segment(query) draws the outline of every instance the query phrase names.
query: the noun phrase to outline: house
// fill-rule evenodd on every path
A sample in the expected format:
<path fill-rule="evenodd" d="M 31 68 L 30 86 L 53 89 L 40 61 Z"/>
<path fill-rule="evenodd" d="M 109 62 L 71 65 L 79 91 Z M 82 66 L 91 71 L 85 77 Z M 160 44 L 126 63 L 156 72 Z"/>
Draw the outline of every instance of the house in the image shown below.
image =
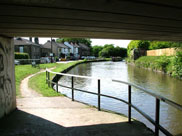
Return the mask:
<path fill-rule="evenodd" d="M 52 49 L 51 46 L 51 41 L 48 40 L 45 44 L 42 45 L 43 48 L 46 48 L 51 49 L 54 57 L 59 57 L 57 58 L 63 57 L 63 53 L 65 57 L 67 54 L 68 56 L 70 49 L 69 51 L 70 48 L 66 46 L 62 43 L 57 43 L 53 38 L 52 43 Z"/>
<path fill-rule="evenodd" d="M 71 43 L 74 47 L 75 48 L 74 52 L 75 56 L 77 59 L 80 58 L 79 50 L 80 48 L 78 44 L 76 43 Z"/>
<path fill-rule="evenodd" d="M 49 57 L 51 52 L 51 49 L 47 47 L 45 47 L 42 45 L 40 45 L 40 48 L 41 52 L 40 50 L 41 57 Z"/>
<path fill-rule="evenodd" d="M 15 52 L 26 53 L 28 53 L 31 60 L 32 59 L 40 59 L 41 55 L 40 54 L 40 45 L 36 43 L 34 43 L 31 41 L 30 40 L 32 39 L 28 40 L 23 38 L 18 37 L 20 38 L 14 38 L 14 44 Z"/>
<path fill-rule="evenodd" d="M 80 57 L 85 56 L 90 56 L 91 55 L 91 51 L 90 47 L 82 43 L 80 43 L 78 44 L 79 48 L 79 51 Z"/>
<path fill-rule="evenodd" d="M 65 57 L 70 55 L 71 49 L 71 48 L 67 46 L 63 43 L 57 43 L 60 48 L 61 46 L 61 50 L 59 50 L 60 57 L 64 58 Z"/>
<path fill-rule="evenodd" d="M 48 49 L 51 49 L 54 57 L 59 57 L 59 49 L 61 49 L 61 47 L 58 46 L 58 44 L 55 41 L 54 39 L 52 40 L 52 45 L 51 45 L 51 41 L 49 40 L 45 44 L 42 45 L 43 46 L 43 48 L 48 48 Z M 52 46 L 52 47 L 51 47 Z"/>
<path fill-rule="evenodd" d="M 66 42 L 64 42 L 64 46 L 65 45 L 70 48 L 70 56 L 72 56 L 77 59 L 80 57 L 78 51 L 79 46 L 71 42 L 72 43 Z"/>

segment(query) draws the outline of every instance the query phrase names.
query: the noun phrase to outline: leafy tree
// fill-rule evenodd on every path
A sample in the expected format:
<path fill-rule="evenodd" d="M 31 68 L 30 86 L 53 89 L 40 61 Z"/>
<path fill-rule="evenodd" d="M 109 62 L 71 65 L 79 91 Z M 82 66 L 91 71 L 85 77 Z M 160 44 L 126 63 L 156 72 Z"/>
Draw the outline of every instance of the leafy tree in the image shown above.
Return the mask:
<path fill-rule="evenodd" d="M 91 46 L 91 42 L 93 42 L 88 38 L 59 38 L 55 41 L 60 43 L 63 42 L 61 43 L 65 42 L 69 42 L 78 43 L 82 43 L 90 47 Z"/>
<path fill-rule="evenodd" d="M 150 41 L 144 40 L 134 40 L 130 42 L 127 48 L 128 52 L 128 56 L 130 54 L 131 50 L 136 49 L 143 49 L 147 50 L 148 49 L 150 45 Z"/>
<path fill-rule="evenodd" d="M 100 56 L 99 55 L 99 53 L 103 48 L 103 46 L 95 45 L 96 46 L 92 46 L 91 51 L 92 55 L 96 57 Z"/>
<path fill-rule="evenodd" d="M 157 49 L 167 48 L 178 47 L 182 47 L 182 42 L 175 42 L 161 41 L 151 41 L 150 44 L 149 48 L 150 50 Z"/>
<path fill-rule="evenodd" d="M 102 57 L 126 57 L 127 55 L 127 49 L 123 48 L 116 46 L 118 47 L 114 47 L 114 45 L 112 44 L 107 44 L 105 45 L 104 45 L 103 49 L 99 52 L 99 56 Z"/>
<path fill-rule="evenodd" d="M 117 57 L 122 57 L 122 58 L 127 56 L 127 49 L 126 48 L 122 48 L 117 46 L 117 47 L 114 48 L 114 55 L 112 56 Z"/>
<path fill-rule="evenodd" d="M 99 56 L 108 58 L 109 56 L 110 58 L 109 48 L 104 48 L 99 52 Z"/>

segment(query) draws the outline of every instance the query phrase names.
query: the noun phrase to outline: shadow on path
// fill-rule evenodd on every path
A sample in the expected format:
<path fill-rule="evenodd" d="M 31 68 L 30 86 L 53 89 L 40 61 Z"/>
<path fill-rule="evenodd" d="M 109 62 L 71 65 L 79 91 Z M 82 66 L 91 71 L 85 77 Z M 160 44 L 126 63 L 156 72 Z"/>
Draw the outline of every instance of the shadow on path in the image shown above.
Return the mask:
<path fill-rule="evenodd" d="M 28 113 L 20 110 L 15 110 L 13 113 L 5 117 L 0 120 L 0 136 L 149 136 L 154 134 L 149 130 L 146 128 L 145 130 L 143 124 L 133 120 L 132 124 L 125 122 L 118 123 L 102 124 L 93 125 L 85 126 L 65 127 L 50 121 L 34 115 Z"/>

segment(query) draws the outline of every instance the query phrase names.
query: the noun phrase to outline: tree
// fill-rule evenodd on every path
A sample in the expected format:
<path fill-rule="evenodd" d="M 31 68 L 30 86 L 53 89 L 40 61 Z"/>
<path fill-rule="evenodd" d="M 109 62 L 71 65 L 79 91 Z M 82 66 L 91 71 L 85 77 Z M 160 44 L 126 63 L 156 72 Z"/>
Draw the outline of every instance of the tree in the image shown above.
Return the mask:
<path fill-rule="evenodd" d="M 102 57 L 106 57 L 106 58 L 110 57 L 109 48 L 104 48 L 99 52 L 99 56 Z"/>
<path fill-rule="evenodd" d="M 103 46 L 95 45 L 96 46 L 92 46 L 91 51 L 92 55 L 96 57 L 100 56 L 99 55 L 99 53 L 103 48 Z"/>
<path fill-rule="evenodd" d="M 91 42 L 93 42 L 88 38 L 59 38 L 55 41 L 60 43 L 69 42 L 78 43 L 82 43 L 90 47 L 91 46 Z"/>
<path fill-rule="evenodd" d="M 122 58 L 127 56 L 127 49 L 126 48 L 122 48 L 117 46 L 117 47 L 114 48 L 114 55 L 112 56 L 117 57 L 122 57 Z"/>
<path fill-rule="evenodd" d="M 105 45 L 104 45 L 103 49 L 99 52 L 99 56 L 102 57 L 126 57 L 127 55 L 127 49 L 123 48 L 116 46 L 118 47 L 114 47 L 114 45 L 112 44 L 107 44 Z"/>

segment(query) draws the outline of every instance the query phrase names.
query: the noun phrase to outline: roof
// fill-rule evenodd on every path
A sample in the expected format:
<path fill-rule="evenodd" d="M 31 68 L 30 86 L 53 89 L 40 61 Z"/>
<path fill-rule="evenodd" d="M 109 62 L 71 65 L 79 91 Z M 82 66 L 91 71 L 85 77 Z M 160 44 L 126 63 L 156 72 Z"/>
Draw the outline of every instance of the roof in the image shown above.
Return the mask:
<path fill-rule="evenodd" d="M 75 45 L 73 46 L 79 48 L 80 46 L 76 43 L 72 44 Z"/>
<path fill-rule="evenodd" d="M 51 48 L 46 47 L 41 44 L 40 45 L 41 48 L 49 49 Z"/>
<path fill-rule="evenodd" d="M 54 41 L 52 41 L 52 45 L 60 48 L 69 48 L 67 46 L 62 43 L 58 43 Z M 47 41 L 46 43 L 42 45 L 44 48 L 50 48 L 51 50 L 51 41 Z"/>
<path fill-rule="evenodd" d="M 31 45 L 40 46 L 40 45 L 32 42 L 26 39 L 22 38 L 14 38 L 14 45 Z"/>
<path fill-rule="evenodd" d="M 82 43 L 77 44 L 82 48 L 86 50 L 90 50 L 90 48 L 86 45 Z"/>
<path fill-rule="evenodd" d="M 44 48 L 48 48 L 51 49 L 51 42 L 49 41 L 46 42 L 46 43 L 42 45 Z M 52 40 L 52 46 L 59 46 L 54 42 Z"/>
<path fill-rule="evenodd" d="M 71 48 L 67 46 L 63 43 L 56 43 L 62 48 Z"/>

